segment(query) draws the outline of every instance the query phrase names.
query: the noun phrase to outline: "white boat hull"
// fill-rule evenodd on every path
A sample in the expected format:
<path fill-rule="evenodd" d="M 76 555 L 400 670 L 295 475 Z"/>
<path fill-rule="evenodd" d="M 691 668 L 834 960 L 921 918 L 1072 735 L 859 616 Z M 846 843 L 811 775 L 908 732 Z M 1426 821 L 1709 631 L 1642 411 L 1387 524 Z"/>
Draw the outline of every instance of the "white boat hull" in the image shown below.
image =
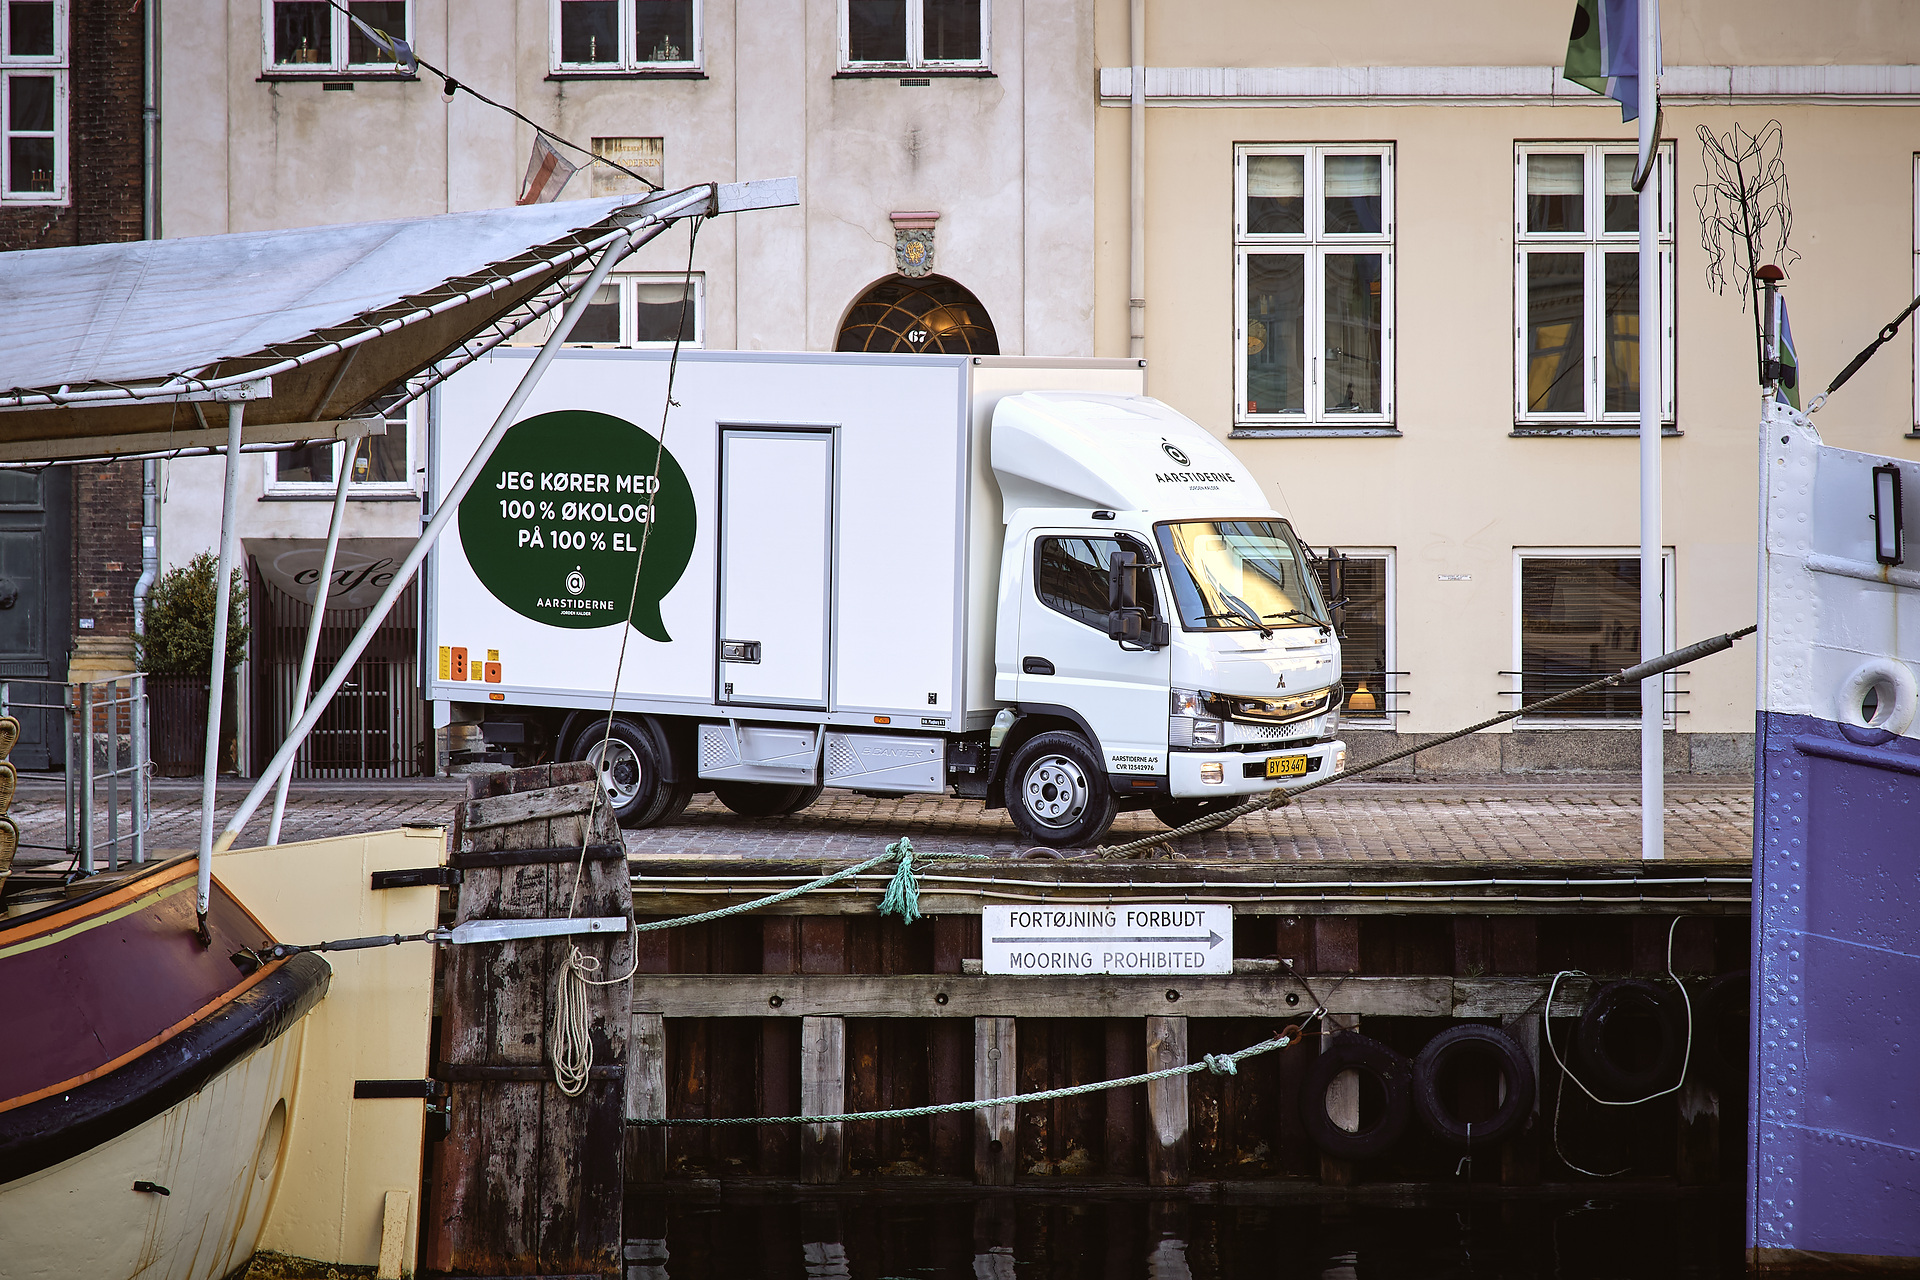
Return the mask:
<path fill-rule="evenodd" d="M 287 1155 L 287 1118 L 293 1107 L 307 1020 L 303 1019 L 279 1037 L 239 1059 L 197 1093 L 121 1135 L 61 1163 L 0 1186 L 0 1223 L 4 1223 L 0 1275 L 7 1280 L 84 1277 L 94 1280 L 221 1280 L 244 1265 L 256 1249 Z M 152 1183 L 168 1192 L 133 1190 L 136 1182 Z"/>

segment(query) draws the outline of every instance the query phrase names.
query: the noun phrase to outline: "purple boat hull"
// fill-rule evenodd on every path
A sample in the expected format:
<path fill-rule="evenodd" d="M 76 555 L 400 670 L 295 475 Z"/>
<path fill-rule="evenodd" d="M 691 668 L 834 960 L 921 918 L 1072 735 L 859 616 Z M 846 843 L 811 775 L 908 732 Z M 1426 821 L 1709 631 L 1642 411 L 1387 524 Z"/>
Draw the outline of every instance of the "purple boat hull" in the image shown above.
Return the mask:
<path fill-rule="evenodd" d="M 1920 743 L 1905 737 L 1872 746 L 1850 740 L 1836 723 L 1800 715 L 1761 713 L 1758 724 L 1762 753 L 1756 799 L 1755 982 L 1750 1240 L 1763 1259 L 1777 1252 L 1909 1258 L 1920 1254 L 1920 886 Z"/>

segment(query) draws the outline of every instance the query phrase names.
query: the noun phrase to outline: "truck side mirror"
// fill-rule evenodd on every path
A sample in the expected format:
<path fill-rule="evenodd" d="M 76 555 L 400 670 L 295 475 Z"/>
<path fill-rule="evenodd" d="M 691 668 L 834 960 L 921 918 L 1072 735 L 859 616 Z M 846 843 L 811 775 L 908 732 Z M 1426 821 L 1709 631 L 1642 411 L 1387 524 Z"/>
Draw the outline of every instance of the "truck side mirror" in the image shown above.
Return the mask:
<path fill-rule="evenodd" d="M 1142 627 L 1143 618 L 1141 610 L 1136 607 L 1127 609 L 1117 609 L 1109 612 L 1108 617 L 1107 635 L 1112 640 L 1124 643 L 1140 644 L 1143 632 Z"/>
<path fill-rule="evenodd" d="M 1108 606 L 1110 611 L 1138 608 L 1138 558 L 1136 553 L 1123 551 L 1111 552 L 1108 579 Z"/>

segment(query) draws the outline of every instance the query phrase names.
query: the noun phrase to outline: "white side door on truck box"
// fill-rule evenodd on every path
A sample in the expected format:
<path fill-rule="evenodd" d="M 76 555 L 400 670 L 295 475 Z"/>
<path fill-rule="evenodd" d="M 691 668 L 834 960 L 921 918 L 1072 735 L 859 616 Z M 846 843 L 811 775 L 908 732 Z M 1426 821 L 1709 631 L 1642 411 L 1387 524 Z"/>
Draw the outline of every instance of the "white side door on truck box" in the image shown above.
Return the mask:
<path fill-rule="evenodd" d="M 717 682 L 716 699 L 719 703 L 819 707 L 828 706 L 834 509 L 834 436 L 830 431 L 723 427 L 721 439 Z"/>
<path fill-rule="evenodd" d="M 1114 550 L 1131 550 L 1147 561 L 1151 551 L 1137 538 L 1120 539 L 1115 534 L 1042 529 L 1029 535 L 1026 550 L 1027 584 L 1020 599 L 1018 700 L 1022 705 L 1047 704 L 1068 707 L 1082 716 L 1097 736 L 1109 774 L 1161 775 L 1166 773 L 1169 652 L 1126 649 L 1106 635 L 1108 566 Z M 1150 574 L 1139 575 L 1140 603 L 1154 612 L 1156 594 Z"/>

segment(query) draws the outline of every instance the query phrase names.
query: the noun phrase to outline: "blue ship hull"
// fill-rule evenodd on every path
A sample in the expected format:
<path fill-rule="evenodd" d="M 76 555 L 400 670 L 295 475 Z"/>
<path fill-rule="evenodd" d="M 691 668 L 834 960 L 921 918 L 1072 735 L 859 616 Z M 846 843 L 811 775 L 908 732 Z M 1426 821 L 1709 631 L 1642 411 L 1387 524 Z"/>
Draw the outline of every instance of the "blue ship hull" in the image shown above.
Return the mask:
<path fill-rule="evenodd" d="M 1891 1258 L 1920 1257 L 1920 953 L 1920 741 L 1900 736 L 1876 745 L 1855 741 L 1840 724 L 1810 716 L 1762 711 L 1757 722 L 1761 766 L 1757 774 L 1752 1099 L 1749 1241 L 1760 1264 L 1790 1262 L 1797 1255 Z"/>

